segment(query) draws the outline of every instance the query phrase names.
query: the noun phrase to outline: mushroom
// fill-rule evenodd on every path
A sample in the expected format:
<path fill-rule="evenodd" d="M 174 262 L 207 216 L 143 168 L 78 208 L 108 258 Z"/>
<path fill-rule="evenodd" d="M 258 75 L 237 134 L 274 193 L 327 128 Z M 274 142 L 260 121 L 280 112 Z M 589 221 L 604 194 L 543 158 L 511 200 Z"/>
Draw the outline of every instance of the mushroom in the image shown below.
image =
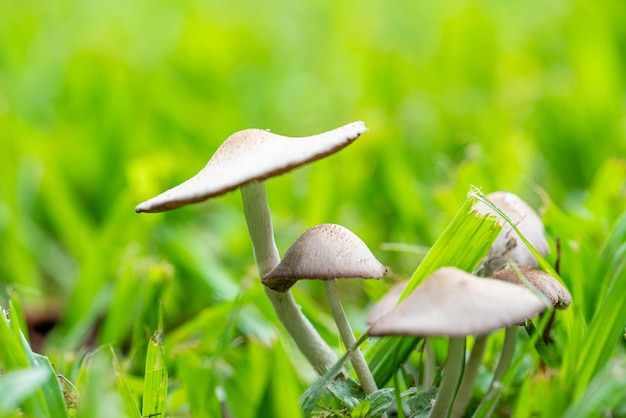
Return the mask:
<path fill-rule="evenodd" d="M 443 267 L 431 275 L 416 289 L 393 309 L 372 324 L 369 333 L 373 336 L 398 335 L 464 337 L 470 335 L 484 335 L 505 326 L 522 322 L 546 309 L 546 305 L 526 287 L 512 285 L 506 282 L 483 279 L 453 267 Z"/>
<path fill-rule="evenodd" d="M 287 291 L 296 281 L 304 279 L 323 279 L 326 296 L 342 340 L 347 348 L 355 347 L 356 340 L 338 295 L 336 285 L 336 279 L 347 278 L 378 278 L 384 276 L 387 270 L 375 257 L 363 241 L 356 235 L 345 227 L 334 224 L 322 224 L 308 229 L 290 246 L 280 264 L 262 278 L 263 284 L 278 291 Z M 351 361 L 364 390 L 368 395 L 378 389 L 362 353 L 358 347 L 352 352 Z"/>
<path fill-rule="evenodd" d="M 261 181 L 282 174 L 307 163 L 317 160 L 334 153 L 347 146 L 366 131 L 365 123 L 358 121 L 324 133 L 306 137 L 288 137 L 275 134 L 267 130 L 257 129 L 248 129 L 234 133 L 220 146 L 203 169 L 187 181 L 136 206 L 136 212 L 162 212 L 215 197 L 255 181 Z"/>
<path fill-rule="evenodd" d="M 526 266 L 518 266 L 520 272 L 530 283 L 547 297 L 555 308 L 560 309 L 567 309 L 571 303 L 572 299 L 571 295 L 567 289 L 557 280 L 549 274 L 541 270 Z M 491 278 L 520 285 L 525 285 L 513 268 L 509 266 L 494 273 Z"/>
<path fill-rule="evenodd" d="M 488 199 L 508 217 L 527 240 L 541 255 L 546 255 L 549 251 L 548 244 L 544 236 L 544 226 L 538 214 L 527 204 L 515 194 L 503 191 L 499 191 L 486 195 Z M 508 262 L 508 257 L 520 265 L 536 267 L 538 263 L 537 259 L 523 242 L 508 222 L 503 222 L 503 228 L 488 252 L 479 269 L 479 275 L 489 276 L 494 272 L 506 266 Z M 502 219 L 502 216 L 483 202 L 478 202 L 472 208 L 480 214 L 492 214 Z"/>
<path fill-rule="evenodd" d="M 449 336 L 449 349 L 447 366 L 436 401 L 431 412 L 431 416 L 447 416 L 462 372 L 465 352 L 465 337 L 469 335 L 485 335 L 497 329 L 519 323 L 538 314 L 547 308 L 543 301 L 527 288 L 500 281 L 483 279 L 453 267 L 443 267 L 435 272 L 393 309 L 372 324 L 368 334 L 374 336 L 397 335 L 434 336 Z"/>
<path fill-rule="evenodd" d="M 322 158 L 344 148 L 366 131 L 365 123 L 355 122 L 318 135 L 296 138 L 277 135 L 265 130 L 250 129 L 234 133 L 220 146 L 203 169 L 187 181 L 138 205 L 135 212 L 162 212 L 217 196 L 240 187 L 246 221 L 253 246 L 255 260 L 261 277 L 274 268 L 280 261 L 273 234 L 273 229 L 263 181 L 269 178 L 286 172 L 299 166 Z M 279 318 L 302 352 L 319 374 L 324 374 L 337 360 L 336 356 L 302 313 L 289 292 L 279 293 L 266 287 L 266 292 Z"/>
<path fill-rule="evenodd" d="M 335 224 L 321 224 L 308 229 L 290 246 L 281 262 L 270 272 L 263 277 L 262 281 L 264 285 L 276 291 L 283 292 L 287 290 L 297 281 L 303 279 L 312 279 L 333 280 L 339 278 L 379 278 L 385 275 L 387 270 L 375 257 L 363 241 L 355 234 L 343 226 Z"/>

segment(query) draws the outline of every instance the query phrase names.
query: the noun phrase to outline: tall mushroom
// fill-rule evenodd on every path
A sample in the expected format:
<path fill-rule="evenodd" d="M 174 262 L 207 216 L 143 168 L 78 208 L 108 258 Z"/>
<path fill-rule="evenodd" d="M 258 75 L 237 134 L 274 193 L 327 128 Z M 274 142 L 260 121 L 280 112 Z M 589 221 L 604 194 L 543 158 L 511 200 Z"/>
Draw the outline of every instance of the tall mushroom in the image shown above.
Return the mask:
<path fill-rule="evenodd" d="M 432 417 L 447 416 L 463 366 L 465 350 L 465 337 L 469 335 L 485 335 L 497 329 L 521 322 L 536 315 L 547 308 L 543 301 L 527 288 L 500 281 L 483 279 L 452 267 L 443 267 L 432 274 L 406 298 L 372 324 L 369 334 L 373 336 L 398 335 L 431 336 L 447 336 L 450 342 L 446 369 L 436 401 L 431 412 Z"/>
<path fill-rule="evenodd" d="M 339 128 L 317 135 L 295 138 L 277 135 L 265 130 L 249 129 L 232 134 L 217 150 L 203 169 L 187 181 L 138 205 L 135 212 L 161 212 L 205 200 L 240 187 L 248 230 L 252 241 L 255 259 L 260 277 L 272 270 L 280 261 L 273 234 L 273 229 L 263 181 L 267 179 L 336 152 L 350 144 L 367 130 L 363 122 L 354 122 Z M 297 306 L 290 292 L 279 293 L 266 287 L 266 292 L 279 318 L 305 356 L 319 374 L 323 374 L 337 361 L 337 357 Z"/>
<path fill-rule="evenodd" d="M 363 241 L 356 235 L 345 227 L 334 224 L 322 224 L 308 229 L 290 246 L 280 264 L 263 277 L 263 284 L 278 291 L 287 291 L 296 281 L 304 279 L 323 279 L 327 299 L 341 337 L 347 349 L 356 345 L 356 340 L 337 293 L 336 279 L 347 278 L 378 278 L 384 276 L 387 270 L 375 257 Z M 363 389 L 367 393 L 372 393 L 378 389 L 360 349 L 358 347 L 352 353 L 351 360 Z"/>

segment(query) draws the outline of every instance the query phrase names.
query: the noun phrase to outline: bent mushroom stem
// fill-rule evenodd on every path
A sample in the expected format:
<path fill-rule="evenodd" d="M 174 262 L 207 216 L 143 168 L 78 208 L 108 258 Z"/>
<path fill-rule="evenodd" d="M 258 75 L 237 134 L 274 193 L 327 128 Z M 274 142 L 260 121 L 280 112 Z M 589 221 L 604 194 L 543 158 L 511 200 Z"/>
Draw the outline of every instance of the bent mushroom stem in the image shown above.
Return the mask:
<path fill-rule="evenodd" d="M 335 280 L 324 280 L 324 287 L 329 304 L 338 329 L 343 342 L 347 349 L 355 346 L 356 340 L 338 295 Z M 361 384 L 361 386 L 366 394 L 374 393 L 377 389 L 376 384 L 362 352 L 357 346 L 350 356 L 352 364 Z"/>
<path fill-rule="evenodd" d="M 448 417 L 450 408 L 456 394 L 459 381 L 463 373 L 465 355 L 466 337 L 450 337 L 449 344 L 447 364 L 435 402 L 429 416 L 432 418 Z"/>
<path fill-rule="evenodd" d="M 289 291 L 282 293 L 266 288 L 266 293 L 280 321 L 296 343 L 298 347 L 319 375 L 323 375 L 337 362 L 337 357 L 308 320 L 303 314 Z M 241 187 L 245 218 L 253 245 L 254 255 L 260 277 L 262 277 L 276 266 L 280 260 L 273 234 L 272 222 L 263 182 L 255 181 Z"/>

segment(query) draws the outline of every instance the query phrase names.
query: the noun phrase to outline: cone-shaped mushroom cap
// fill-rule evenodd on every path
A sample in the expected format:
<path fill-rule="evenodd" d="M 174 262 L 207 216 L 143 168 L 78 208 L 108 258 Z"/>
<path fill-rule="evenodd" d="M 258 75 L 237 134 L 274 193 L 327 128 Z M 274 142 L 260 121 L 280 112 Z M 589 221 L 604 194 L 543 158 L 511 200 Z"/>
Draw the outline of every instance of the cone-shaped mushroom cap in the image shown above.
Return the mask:
<path fill-rule="evenodd" d="M 262 129 L 249 129 L 232 134 L 218 149 L 203 169 L 193 177 L 181 184 L 137 206 L 135 212 L 163 212 L 223 194 L 249 182 L 266 179 L 281 174 L 299 166 L 331 154 L 347 146 L 367 130 L 363 122 L 352 123 L 324 133 L 307 137 L 292 138 L 278 135 Z"/>
<path fill-rule="evenodd" d="M 486 196 L 511 219 L 524 236 L 540 254 L 545 255 L 550 251 L 544 235 L 544 226 L 538 214 L 528 205 L 516 195 L 508 192 L 499 191 Z M 503 226 L 502 230 L 490 249 L 481 266 L 488 275 L 508 265 L 507 256 L 520 265 L 535 267 L 538 262 L 510 225 L 502 219 Z M 501 218 L 497 213 L 480 201 L 474 205 L 474 210 L 482 214 L 491 214 Z"/>
<path fill-rule="evenodd" d="M 375 257 L 363 241 L 356 235 L 345 227 L 334 224 L 322 224 L 308 229 L 295 241 L 287 251 L 282 261 L 271 271 L 263 277 L 262 281 L 264 285 L 278 291 L 287 291 L 297 280 L 304 279 L 372 278 L 378 278 L 384 276 L 387 270 Z"/>
<path fill-rule="evenodd" d="M 519 266 L 520 271 L 528 281 L 532 284 L 548 298 L 556 309 L 567 309 L 571 303 L 572 299 L 571 295 L 567 289 L 557 280 L 549 274 L 541 270 L 530 267 L 523 266 Z M 492 278 L 516 284 L 523 285 L 523 283 L 519 278 L 516 273 L 511 267 L 507 267 L 493 274 Z"/>
<path fill-rule="evenodd" d="M 436 336 L 448 336 L 457 337 L 487 334 L 499 328 L 517 324 L 536 315 L 547 308 L 545 304 L 527 288 L 500 281 L 480 278 L 453 267 L 445 267 L 438 270 L 430 276 L 404 300 L 399 303 L 396 307 L 373 324 L 369 332 L 373 336 L 396 335 Z"/>

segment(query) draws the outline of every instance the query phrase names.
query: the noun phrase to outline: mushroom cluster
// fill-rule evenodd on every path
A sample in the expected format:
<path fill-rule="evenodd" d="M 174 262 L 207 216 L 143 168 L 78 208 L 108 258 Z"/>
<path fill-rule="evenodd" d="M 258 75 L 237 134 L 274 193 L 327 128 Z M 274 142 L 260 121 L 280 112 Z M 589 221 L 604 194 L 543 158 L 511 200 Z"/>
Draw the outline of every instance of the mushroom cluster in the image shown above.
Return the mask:
<path fill-rule="evenodd" d="M 536 268 L 538 261 L 519 234 L 541 255 L 547 254 L 549 249 L 544 233 L 543 223 L 534 210 L 513 193 L 497 192 L 487 196 L 489 203 L 479 202 L 472 207 L 478 214 L 496 216 L 501 219 L 504 226 L 475 275 L 450 267 L 440 268 L 427 278 L 403 300 L 399 301 L 407 282 L 401 282 L 392 288 L 371 310 L 367 320 L 371 327 L 369 331 L 370 336 L 409 335 L 424 337 L 441 336 L 449 338 L 449 347 L 447 365 L 436 401 L 431 411 L 431 416 L 462 416 L 469 400 L 485 345 L 486 336 L 497 329 L 506 328 L 505 342 L 500 361 L 493 378 L 492 385 L 500 379 L 512 360 L 517 336 L 517 325 L 524 323 L 547 309 L 557 308 L 566 309 L 571 302 L 571 295 L 554 277 Z M 465 352 L 465 338 L 473 335 L 476 340 L 470 362 L 463 371 Z"/>
<path fill-rule="evenodd" d="M 250 129 L 234 133 L 219 147 L 203 169 L 185 182 L 138 205 L 135 211 L 151 213 L 170 210 L 218 196 L 239 188 L 242 196 L 244 212 L 259 276 L 277 316 L 317 373 L 323 376 L 339 359 L 297 305 L 290 290 L 299 280 L 318 279 L 323 281 L 329 306 L 346 349 L 350 349 L 352 365 L 364 391 L 369 394 L 377 390 L 376 383 L 359 348 L 337 293 L 336 280 L 347 278 L 380 278 L 388 272 L 358 236 L 340 225 L 324 224 L 309 228 L 289 248 L 281 261 L 275 241 L 271 217 L 264 186 L 265 180 L 336 152 L 350 144 L 366 131 L 364 122 L 355 122 L 324 133 L 307 137 L 292 138 L 257 129 Z M 500 360 L 493 377 L 492 386 L 500 379 L 512 360 L 517 336 L 517 325 L 525 323 L 547 309 L 566 309 L 571 302 L 571 295 L 553 276 L 538 269 L 538 259 L 549 251 L 541 219 L 533 209 L 513 193 L 496 192 L 474 205 L 473 210 L 480 215 L 498 217 L 504 227 L 475 273 L 471 274 L 453 267 L 442 267 L 434 272 L 403 300 L 399 302 L 405 283 L 400 283 L 376 304 L 368 316 L 368 336 L 407 335 L 426 337 L 440 336 L 449 338 L 447 363 L 437 398 L 431 411 L 431 416 L 462 416 L 468 402 L 488 335 L 498 329 L 506 328 L 505 341 Z M 467 336 L 474 336 L 475 342 L 470 360 L 463 372 Z"/>
<path fill-rule="evenodd" d="M 366 131 L 365 123 L 354 122 L 333 130 L 313 136 L 295 138 L 279 135 L 260 129 L 249 129 L 232 134 L 216 151 L 202 170 L 185 182 L 154 197 L 136 206 L 136 212 L 154 213 L 170 210 L 209 199 L 239 188 L 242 196 L 245 217 L 253 247 L 254 255 L 260 277 L 264 278 L 265 289 L 279 319 L 318 374 L 323 375 L 337 360 L 337 356 L 315 329 L 297 305 L 289 289 L 296 280 L 305 276 L 324 279 L 348 277 L 380 277 L 387 271 L 373 256 L 362 241 L 344 228 L 327 225 L 309 230 L 288 251 L 285 262 L 281 263 L 274 238 L 272 222 L 263 181 L 337 152 L 351 143 Z M 338 322 L 346 346 L 351 347 L 355 340 L 347 337 L 345 313 L 342 320 L 337 309 L 341 306 L 333 289 L 334 283 L 327 286 L 331 307 Z M 357 371 L 361 380 L 366 380 L 365 371 Z M 370 374 L 369 391 L 376 389 Z M 360 362 L 368 369 L 361 355 Z M 325 265 L 325 270 L 314 270 Z"/>

